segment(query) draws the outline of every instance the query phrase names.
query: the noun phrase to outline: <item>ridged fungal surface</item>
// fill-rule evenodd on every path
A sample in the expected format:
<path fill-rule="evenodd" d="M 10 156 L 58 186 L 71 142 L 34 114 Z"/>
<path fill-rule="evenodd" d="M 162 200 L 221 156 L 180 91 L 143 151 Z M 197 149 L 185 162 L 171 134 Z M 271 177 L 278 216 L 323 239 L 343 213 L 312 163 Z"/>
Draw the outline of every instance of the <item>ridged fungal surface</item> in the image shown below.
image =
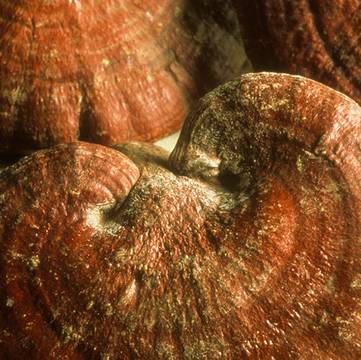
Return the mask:
<path fill-rule="evenodd" d="M 154 140 L 179 129 L 193 101 L 215 86 L 241 73 L 247 65 L 241 43 L 237 17 L 230 1 L 212 0 L 208 1 L 164 0 L 144 1 L 134 0 L 64 0 L 48 1 L 32 0 L 26 1 L 0 1 L 0 151 L 15 152 L 26 152 L 56 144 L 78 140 L 109 144 L 131 140 Z"/>
<path fill-rule="evenodd" d="M 361 359 L 361 222 L 360 161 L 361 109 L 354 101 L 316 82 L 295 76 L 264 73 L 249 75 L 220 87 L 206 96 L 186 122 L 179 142 L 168 161 L 166 152 L 152 145 L 131 144 L 108 148 L 96 144 L 74 143 L 35 153 L 1 172 L 0 181 L 0 359 L 328 359 Z"/>
<path fill-rule="evenodd" d="M 233 0 L 237 8 L 243 32 L 247 52 L 256 70 L 274 70 L 299 74 L 318 80 L 348 95 L 361 104 L 361 45 L 360 41 L 361 25 L 361 0 Z"/>

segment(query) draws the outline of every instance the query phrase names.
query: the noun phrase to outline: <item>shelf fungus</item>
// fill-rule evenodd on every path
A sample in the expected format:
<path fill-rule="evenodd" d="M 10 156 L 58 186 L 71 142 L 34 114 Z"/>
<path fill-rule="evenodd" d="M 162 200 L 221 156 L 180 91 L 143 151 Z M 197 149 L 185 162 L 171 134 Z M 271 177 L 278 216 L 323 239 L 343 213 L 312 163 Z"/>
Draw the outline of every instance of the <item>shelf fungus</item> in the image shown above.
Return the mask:
<path fill-rule="evenodd" d="M 178 0 L 137 1 L 133 0 L 115 1 L 110 0 L 94 1 L 48 1 L 33 0 L 29 1 L 0 1 L 0 151 L 23 153 L 57 144 L 80 140 L 105 144 L 110 144 L 132 140 L 152 141 L 179 129 L 193 101 L 215 86 L 247 70 L 247 66 L 236 13 L 229 0 L 192 1 Z"/>
<path fill-rule="evenodd" d="M 186 121 L 180 139 L 171 155 L 154 145 L 137 143 L 109 147 L 81 142 L 62 145 L 33 153 L 0 173 L 0 355 L 2 359 L 330 359 L 361 359 L 361 146 L 361 109 L 353 100 L 313 80 L 284 74 L 259 73 L 244 76 L 219 87 L 204 97 Z"/>
<path fill-rule="evenodd" d="M 361 105 L 361 48 L 360 43 L 361 21 L 361 0 L 244 0 L 240 1 L 234 0 L 234 4 L 237 8 L 245 42 L 246 51 L 256 70 L 289 72 L 309 77 L 324 83 L 346 94 Z"/>

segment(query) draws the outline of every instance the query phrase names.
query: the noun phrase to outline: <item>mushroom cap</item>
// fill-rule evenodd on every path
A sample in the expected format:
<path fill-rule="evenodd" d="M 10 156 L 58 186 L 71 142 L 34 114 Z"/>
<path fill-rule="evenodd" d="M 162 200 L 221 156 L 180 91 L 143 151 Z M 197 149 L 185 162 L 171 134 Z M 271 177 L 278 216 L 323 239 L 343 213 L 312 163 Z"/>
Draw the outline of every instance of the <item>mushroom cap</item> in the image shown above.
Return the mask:
<path fill-rule="evenodd" d="M 94 144 L 73 143 L 34 153 L 0 173 L 0 324 L 0 357 L 8 359 L 87 359 L 91 358 L 114 359 L 239 359 L 252 358 L 359 359 L 361 355 L 361 172 L 361 109 L 354 101 L 330 88 L 305 78 L 282 74 L 249 74 L 219 87 L 206 96 L 187 120 L 179 141 L 169 160 L 165 151 L 153 145 L 132 143 L 109 148 Z"/>
<path fill-rule="evenodd" d="M 237 7 L 247 54 L 257 71 L 279 71 L 297 74 L 312 78 L 328 85 L 346 94 L 361 104 L 361 48 L 359 39 L 361 28 L 361 0 L 316 0 L 312 1 L 304 0 L 245 0 L 239 1 L 235 0 L 233 4 Z"/>
<path fill-rule="evenodd" d="M 215 86 L 241 73 L 247 65 L 240 37 L 237 16 L 229 0 L 223 1 L 217 0 L 192 2 L 181 0 L 172 1 L 166 0 L 140 1 L 130 0 L 116 1 L 112 0 L 94 1 L 87 0 L 25 1 L 18 0 L 9 2 L 2 1 L 0 7 L 0 152 L 26 152 L 60 143 L 82 140 L 104 144 L 111 144 L 132 140 L 155 140 L 179 129 L 193 101 Z"/>

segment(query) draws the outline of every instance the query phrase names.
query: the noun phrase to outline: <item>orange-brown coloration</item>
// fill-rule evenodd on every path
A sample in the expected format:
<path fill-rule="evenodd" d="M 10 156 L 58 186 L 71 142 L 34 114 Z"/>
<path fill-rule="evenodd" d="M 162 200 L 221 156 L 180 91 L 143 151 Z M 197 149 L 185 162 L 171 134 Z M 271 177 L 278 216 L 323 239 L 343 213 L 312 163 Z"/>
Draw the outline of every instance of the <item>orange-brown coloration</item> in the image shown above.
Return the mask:
<path fill-rule="evenodd" d="M 282 74 L 251 74 L 220 87 L 205 97 L 187 121 L 178 144 L 168 161 L 167 153 L 152 145 L 128 144 L 112 149 L 93 144 L 75 143 L 36 153 L 3 170 L 0 176 L 0 293 L 0 358 L 13 359 L 359 359 L 361 355 L 361 221 L 360 164 L 361 108 L 350 99 L 314 81 Z"/>
<path fill-rule="evenodd" d="M 63 0 L 45 1 L 35 0 L 23 1 L 0 1 L 0 151 L 24 152 L 78 139 L 105 144 L 109 144 L 131 140 L 154 140 L 174 131 L 180 127 L 193 100 L 220 83 L 230 79 L 242 72 L 245 59 L 239 31 L 237 18 L 229 0 L 201 0 L 197 1 L 179 0 L 156 0 L 150 1 L 128 0 L 117 1 Z"/>
<path fill-rule="evenodd" d="M 322 82 L 348 95 L 361 104 L 361 48 L 360 43 L 361 21 L 361 0 L 234 0 L 234 4 L 238 8 L 247 54 L 251 60 L 256 70 L 289 72 L 309 77 Z"/>

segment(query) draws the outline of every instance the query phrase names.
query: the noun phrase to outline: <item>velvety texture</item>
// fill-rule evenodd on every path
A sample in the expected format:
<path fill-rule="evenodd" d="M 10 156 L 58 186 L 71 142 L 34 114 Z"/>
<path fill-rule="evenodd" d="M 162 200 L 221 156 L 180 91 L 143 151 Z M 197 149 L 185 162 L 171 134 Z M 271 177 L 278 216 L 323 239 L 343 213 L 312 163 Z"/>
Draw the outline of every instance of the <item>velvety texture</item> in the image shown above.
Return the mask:
<path fill-rule="evenodd" d="M 306 76 L 322 82 L 348 95 L 361 104 L 361 44 L 360 40 L 361 26 L 361 0 L 233 0 L 238 11 L 247 53 L 256 70 L 268 70 L 289 72 Z"/>
<path fill-rule="evenodd" d="M 224 85 L 204 97 L 186 123 L 178 143 L 169 160 L 165 151 L 153 145 L 130 144 L 108 148 L 96 144 L 76 143 L 38 152 L 0 172 L 0 354 L 1 359 L 320 359 L 360 359 L 361 355 L 361 146 L 361 109 L 355 102 L 343 95 L 311 80 L 287 74 L 250 74 Z"/>
<path fill-rule="evenodd" d="M 193 101 L 215 86 L 234 77 L 247 69 L 236 13 L 229 0 L 154 0 L 150 1 L 128 0 L 115 1 L 71 0 L 42 1 L 38 0 L 0 1 L 0 151 L 15 152 L 26 152 L 60 143 L 82 140 L 104 144 L 111 144 L 128 140 L 155 140 L 179 129 Z"/>

